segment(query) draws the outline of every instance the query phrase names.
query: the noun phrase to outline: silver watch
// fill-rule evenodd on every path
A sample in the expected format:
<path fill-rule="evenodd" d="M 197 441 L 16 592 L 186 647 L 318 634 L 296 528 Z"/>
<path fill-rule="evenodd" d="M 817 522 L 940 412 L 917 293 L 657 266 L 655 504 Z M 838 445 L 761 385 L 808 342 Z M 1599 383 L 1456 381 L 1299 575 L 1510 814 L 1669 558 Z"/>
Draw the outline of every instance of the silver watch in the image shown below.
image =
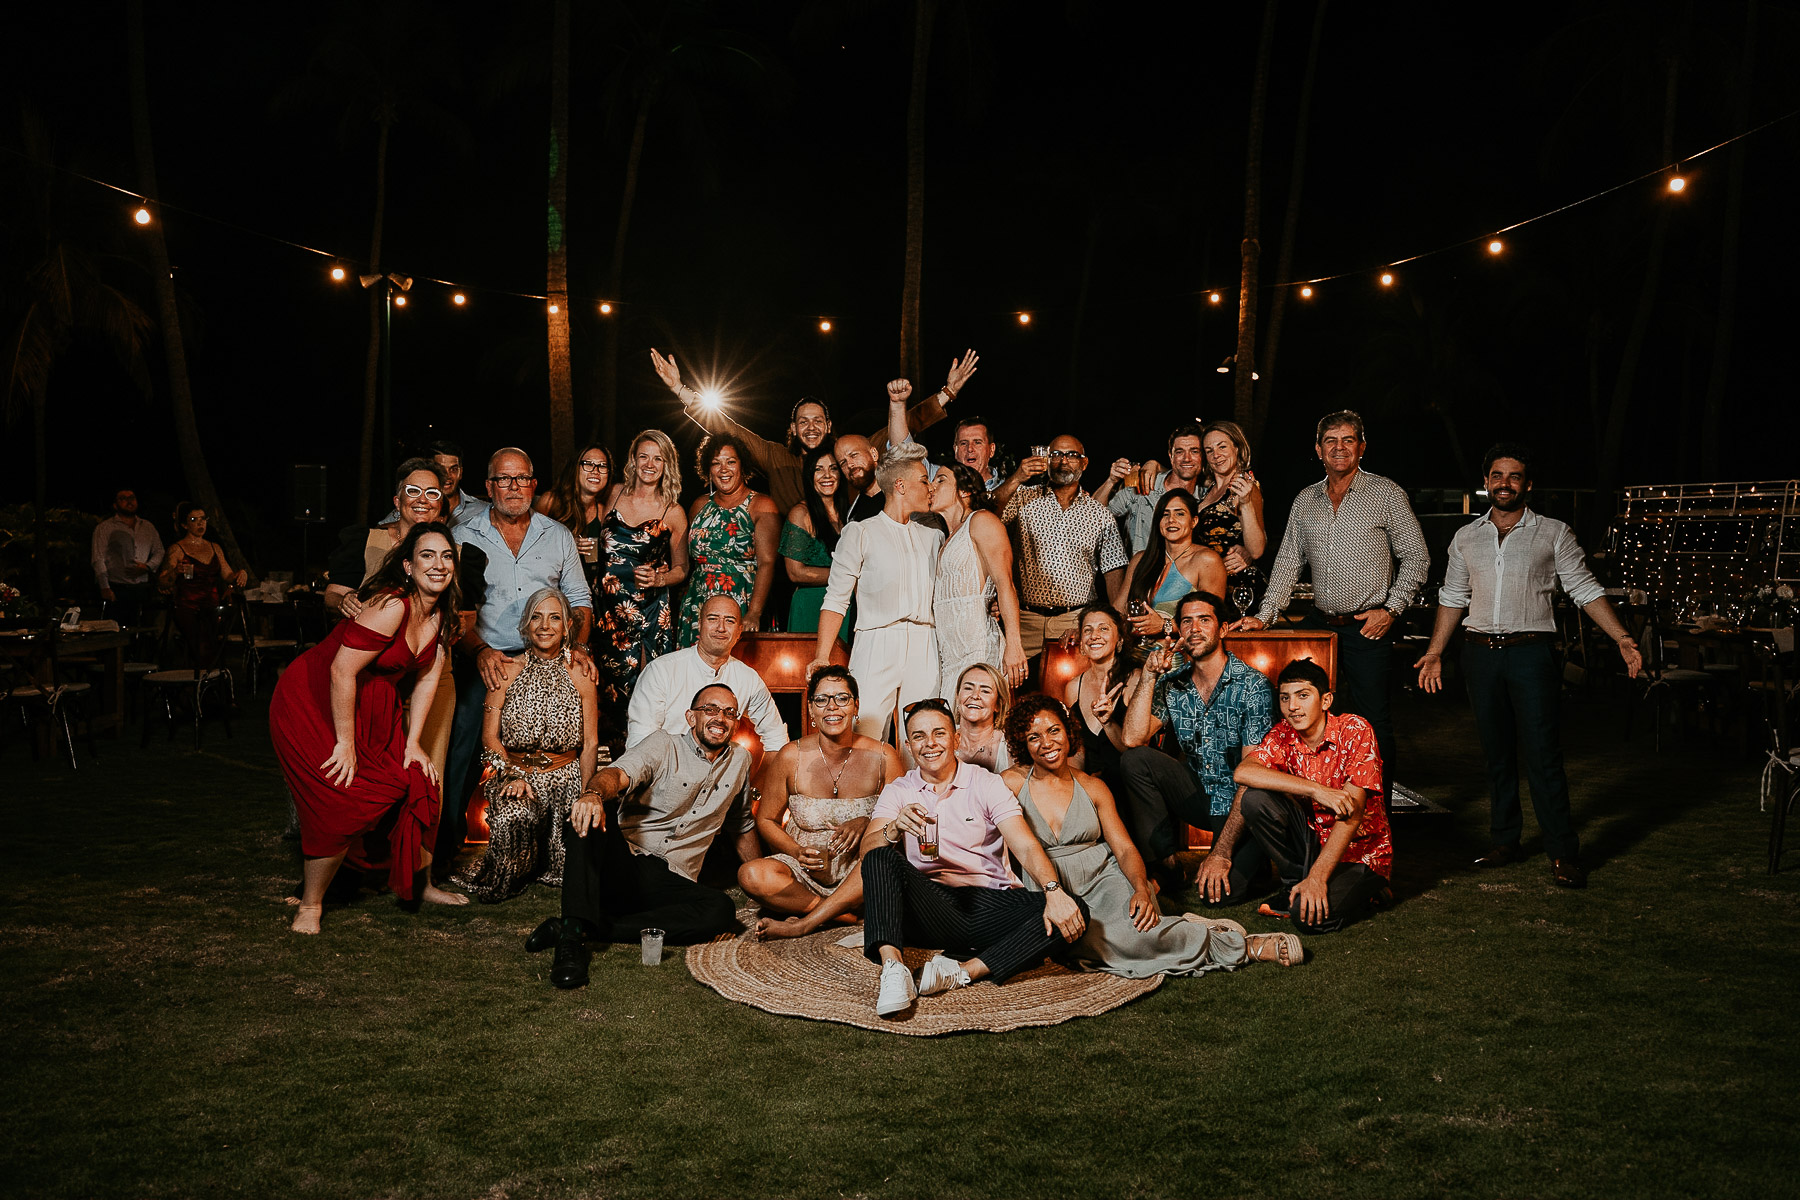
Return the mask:
<path fill-rule="evenodd" d="M 1042 885 L 1043 890 L 1047 893 L 1051 891 L 1061 890 L 1061 886 L 1060 882 L 1056 880 L 1052 880 Z"/>

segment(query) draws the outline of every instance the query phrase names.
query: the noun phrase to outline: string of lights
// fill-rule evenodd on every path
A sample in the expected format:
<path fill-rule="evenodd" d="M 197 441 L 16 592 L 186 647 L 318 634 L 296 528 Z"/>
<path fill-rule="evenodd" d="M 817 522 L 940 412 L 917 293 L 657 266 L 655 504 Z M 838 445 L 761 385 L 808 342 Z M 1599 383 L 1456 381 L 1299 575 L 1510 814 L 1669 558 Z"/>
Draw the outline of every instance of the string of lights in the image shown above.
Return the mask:
<path fill-rule="evenodd" d="M 1400 283 L 1396 268 L 1484 242 L 1488 255 L 1499 258 L 1509 249 L 1503 235 L 1565 213 L 1653 178 L 1666 177 L 1665 192 L 1675 195 L 1685 194 L 1688 185 L 1687 166 L 1704 156 L 1799 116 L 1797 108 L 1726 138 L 1703 149 L 1580 198 L 1492 230 L 1382 263 L 1263 285 L 1263 290 L 1293 289 L 1302 301 L 1317 296 L 1321 285 L 1345 279 L 1372 276 L 1382 289 L 1390 289 Z M 355 256 L 340 254 L 165 200 L 148 198 L 137 191 L 36 157 L 12 147 L 0 146 L 0 151 L 133 199 L 132 220 L 141 227 L 150 224 L 157 209 L 174 212 L 331 261 L 329 278 L 342 283 L 356 273 L 366 286 L 382 275 L 364 273 L 376 269 L 373 264 L 362 264 Z M 396 306 L 406 306 L 405 294 L 415 280 L 447 288 L 451 305 L 466 309 L 471 293 L 546 303 L 549 314 L 555 314 L 559 307 L 547 294 L 468 284 L 424 273 L 406 276 L 395 270 L 389 277 L 408 280 L 394 299 Z M 568 302 L 592 305 L 601 317 L 611 317 L 619 302 L 609 297 L 571 295 Z M 1207 304 L 1219 306 L 1235 289 L 1202 287 L 1176 295 L 1206 297 Z M 1005 310 L 1022 329 L 1032 326 L 1035 310 Z M 836 328 L 833 317 L 812 315 L 819 333 L 828 335 Z"/>

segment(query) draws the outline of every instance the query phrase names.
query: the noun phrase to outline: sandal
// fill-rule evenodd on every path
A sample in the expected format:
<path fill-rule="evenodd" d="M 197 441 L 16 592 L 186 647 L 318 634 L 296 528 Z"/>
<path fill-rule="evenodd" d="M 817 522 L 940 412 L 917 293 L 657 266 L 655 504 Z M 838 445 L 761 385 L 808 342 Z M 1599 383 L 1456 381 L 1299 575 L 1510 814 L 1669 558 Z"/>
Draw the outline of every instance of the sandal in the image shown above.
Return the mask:
<path fill-rule="evenodd" d="M 1304 962 L 1304 953 L 1300 938 L 1292 933 L 1253 934 L 1246 938 L 1246 948 L 1249 960 L 1253 962 L 1274 962 L 1283 967 L 1298 965 Z"/>

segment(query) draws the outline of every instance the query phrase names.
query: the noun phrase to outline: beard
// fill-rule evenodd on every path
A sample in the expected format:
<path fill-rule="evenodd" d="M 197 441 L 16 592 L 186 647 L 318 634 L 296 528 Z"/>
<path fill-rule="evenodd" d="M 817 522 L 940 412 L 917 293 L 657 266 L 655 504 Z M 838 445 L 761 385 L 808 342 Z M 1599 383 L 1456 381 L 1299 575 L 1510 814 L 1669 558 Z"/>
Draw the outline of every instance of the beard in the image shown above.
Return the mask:
<path fill-rule="evenodd" d="M 1489 497 L 1492 507 L 1500 511 L 1509 513 L 1518 511 L 1525 507 L 1528 497 L 1528 491 L 1520 490 L 1508 499 L 1503 500 L 1491 492 Z"/>
<path fill-rule="evenodd" d="M 845 466 L 841 471 L 842 478 L 848 485 L 851 492 L 856 493 L 866 492 L 871 478 L 869 471 Z"/>
<path fill-rule="evenodd" d="M 1079 481 L 1080 473 L 1075 468 L 1060 466 L 1052 466 L 1046 476 L 1053 487 L 1064 487 Z"/>

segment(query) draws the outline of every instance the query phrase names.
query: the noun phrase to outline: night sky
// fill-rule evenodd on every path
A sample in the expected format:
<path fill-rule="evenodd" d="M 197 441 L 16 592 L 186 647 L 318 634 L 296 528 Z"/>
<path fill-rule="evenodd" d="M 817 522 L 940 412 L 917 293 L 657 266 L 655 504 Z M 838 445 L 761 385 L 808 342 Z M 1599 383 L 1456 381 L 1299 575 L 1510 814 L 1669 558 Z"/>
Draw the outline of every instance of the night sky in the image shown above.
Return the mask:
<path fill-rule="evenodd" d="M 1274 517 L 1317 471 L 1310 445 L 1317 415 L 1350 404 L 1369 418 L 1369 467 L 1409 486 L 1463 486 L 1447 423 L 1470 461 L 1495 437 L 1520 437 L 1540 448 L 1543 486 L 1591 486 L 1597 461 L 1589 382 L 1610 397 L 1659 205 L 1674 205 L 1652 329 L 1637 380 L 1623 483 L 1699 478 L 1699 419 L 1714 352 L 1729 151 L 1700 158 L 1680 199 L 1650 180 L 1512 234 L 1498 260 L 1473 244 L 1398 268 L 1399 287 L 1383 294 L 1374 269 L 1579 199 L 1660 165 L 1664 54 L 1680 48 L 1676 153 L 1688 155 L 1736 133 L 1732 90 L 1743 45 L 1744 4 L 1365 5 L 1335 2 L 1325 17 L 1293 276 L 1355 272 L 1288 309 L 1269 431 L 1255 451 Z M 956 408 L 987 414 L 1009 448 L 1073 427 L 1088 440 L 1091 487 L 1113 456 L 1155 454 L 1176 419 L 1230 417 L 1230 379 L 1214 370 L 1233 347 L 1246 125 L 1261 5 L 954 2 L 939 16 L 930 69 L 923 325 L 926 391 L 963 347 L 981 351 L 981 370 Z M 764 56 L 766 72 L 690 74 L 652 111 L 620 297 L 622 432 L 657 423 L 691 444 L 678 408 L 647 367 L 649 346 L 673 351 L 692 379 L 721 381 L 735 414 L 775 436 L 799 394 L 826 397 L 842 427 L 874 427 L 898 355 L 911 3 L 720 3 L 680 6 L 691 27 Z M 455 437 L 477 458 L 505 441 L 548 452 L 543 303 L 502 294 L 544 291 L 549 4 L 434 6 L 453 39 L 455 79 L 434 94 L 450 122 L 404 118 L 393 133 L 386 265 L 422 278 L 395 324 L 395 434 Z M 331 529 L 352 521 L 367 312 L 360 290 L 328 281 L 329 261 L 198 216 L 169 212 L 164 226 L 191 324 L 188 354 L 207 457 L 253 565 L 289 566 L 297 539 L 287 511 L 290 464 L 329 465 Z M 303 72 L 333 13 L 327 6 L 147 5 L 150 90 L 162 200 L 220 220 L 363 260 L 373 206 L 374 130 L 334 109 L 287 111 L 274 98 Z M 1796 118 L 1749 138 L 1723 478 L 1795 474 L 1792 357 Z M 134 188 L 123 4 L 8 5 L 0 45 L 0 146 L 18 150 L 22 109 L 48 125 L 56 164 Z M 115 486 L 136 486 L 161 524 L 183 486 L 159 357 L 147 397 L 92 343 L 69 351 L 51 382 L 50 502 L 102 512 Z M 569 230 L 578 432 L 590 419 L 629 118 L 608 110 L 608 83 L 625 57 L 622 6 L 576 3 Z M 1274 281 L 1313 3 L 1283 3 L 1270 76 L 1262 211 L 1265 284 Z M 110 259 L 118 284 L 155 312 L 128 198 L 65 177 L 56 183 L 63 222 Z M 1750 126 L 1797 108 L 1794 8 L 1763 3 Z M 29 411 L 6 426 L 5 503 L 31 496 Z M 27 165 L 0 153 L 9 205 Z M 467 286 L 463 310 L 428 275 Z M 526 65 L 516 86 L 495 88 L 508 63 Z"/>

